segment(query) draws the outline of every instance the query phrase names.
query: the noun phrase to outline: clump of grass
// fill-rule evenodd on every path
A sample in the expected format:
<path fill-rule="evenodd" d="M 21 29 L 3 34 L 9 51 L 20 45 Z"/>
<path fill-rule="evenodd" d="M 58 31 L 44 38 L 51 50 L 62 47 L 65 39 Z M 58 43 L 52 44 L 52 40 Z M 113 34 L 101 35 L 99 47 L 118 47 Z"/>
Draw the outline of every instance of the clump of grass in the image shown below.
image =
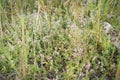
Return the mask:
<path fill-rule="evenodd" d="M 109 38 L 104 34 L 102 25 L 101 24 L 105 21 L 111 22 L 111 25 L 118 26 L 114 28 L 118 28 L 119 24 L 118 19 L 115 18 L 119 16 L 119 1 L 103 0 L 96 1 L 90 0 L 86 2 L 83 0 L 82 1 L 72 0 L 61 1 L 55 0 L 40 0 L 36 1 L 32 0 L 31 1 L 27 0 L 23 2 L 22 0 L 17 1 L 15 0 L 1 0 L 0 3 L 0 42 L 0 74 L 7 79 L 22 79 L 26 80 L 33 79 L 72 79 L 80 79 L 84 80 L 93 79 L 112 79 L 119 78 L 119 56 L 119 52 L 110 42 Z M 115 15 L 112 17 L 106 17 L 110 15 Z M 112 7 L 108 7 L 112 5 Z"/>

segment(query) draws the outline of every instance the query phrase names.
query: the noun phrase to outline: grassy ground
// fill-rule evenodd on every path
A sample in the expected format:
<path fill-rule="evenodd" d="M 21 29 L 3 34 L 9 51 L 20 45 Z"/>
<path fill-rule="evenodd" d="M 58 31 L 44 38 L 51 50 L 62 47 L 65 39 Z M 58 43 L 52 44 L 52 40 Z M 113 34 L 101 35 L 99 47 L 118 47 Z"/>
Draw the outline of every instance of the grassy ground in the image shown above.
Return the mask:
<path fill-rule="evenodd" d="M 88 0 L 86 3 L 85 0 L 27 0 L 0 0 L 0 79 L 11 80 L 15 79 L 16 80 L 115 80 L 119 80 L 120 76 L 120 54 L 119 50 L 114 47 L 110 42 L 109 38 L 104 34 L 103 27 L 103 22 L 107 21 L 112 24 L 115 29 L 120 29 L 120 0 Z"/>

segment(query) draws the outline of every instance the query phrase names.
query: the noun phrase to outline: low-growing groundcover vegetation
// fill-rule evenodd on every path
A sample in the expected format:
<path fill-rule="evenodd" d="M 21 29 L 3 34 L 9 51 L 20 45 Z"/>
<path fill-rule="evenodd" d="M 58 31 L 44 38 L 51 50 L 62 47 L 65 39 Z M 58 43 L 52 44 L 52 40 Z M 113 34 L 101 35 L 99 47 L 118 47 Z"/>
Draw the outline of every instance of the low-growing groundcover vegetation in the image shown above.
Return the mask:
<path fill-rule="evenodd" d="M 120 29 L 120 0 L 0 0 L 0 79 L 3 80 L 120 80 L 120 51 L 113 45 L 111 45 L 109 37 L 105 35 L 103 28 L 103 23 L 108 22 L 113 25 L 114 29 Z"/>

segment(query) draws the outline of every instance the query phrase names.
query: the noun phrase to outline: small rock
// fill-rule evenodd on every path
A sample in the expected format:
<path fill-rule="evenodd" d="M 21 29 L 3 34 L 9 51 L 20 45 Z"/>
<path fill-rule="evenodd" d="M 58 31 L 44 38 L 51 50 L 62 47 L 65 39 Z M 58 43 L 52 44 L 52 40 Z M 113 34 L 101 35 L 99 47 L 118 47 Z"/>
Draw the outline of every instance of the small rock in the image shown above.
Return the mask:
<path fill-rule="evenodd" d="M 106 22 L 104 22 L 104 26 L 105 34 L 110 37 L 110 40 L 111 44 L 115 46 L 116 48 L 120 49 L 120 31 L 119 30 L 115 30 L 110 23 Z"/>

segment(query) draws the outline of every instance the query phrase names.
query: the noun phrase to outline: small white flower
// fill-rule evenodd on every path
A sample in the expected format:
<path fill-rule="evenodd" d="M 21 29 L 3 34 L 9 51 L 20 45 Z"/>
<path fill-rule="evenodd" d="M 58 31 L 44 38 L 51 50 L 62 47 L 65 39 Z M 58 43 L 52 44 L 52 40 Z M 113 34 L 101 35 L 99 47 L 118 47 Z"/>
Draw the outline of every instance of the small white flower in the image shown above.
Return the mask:
<path fill-rule="evenodd" d="M 49 42 L 50 36 L 48 35 L 43 37 L 43 41 L 48 42 Z"/>
<path fill-rule="evenodd" d="M 54 55 L 58 55 L 61 54 L 57 51 L 54 51 L 53 54 Z"/>

